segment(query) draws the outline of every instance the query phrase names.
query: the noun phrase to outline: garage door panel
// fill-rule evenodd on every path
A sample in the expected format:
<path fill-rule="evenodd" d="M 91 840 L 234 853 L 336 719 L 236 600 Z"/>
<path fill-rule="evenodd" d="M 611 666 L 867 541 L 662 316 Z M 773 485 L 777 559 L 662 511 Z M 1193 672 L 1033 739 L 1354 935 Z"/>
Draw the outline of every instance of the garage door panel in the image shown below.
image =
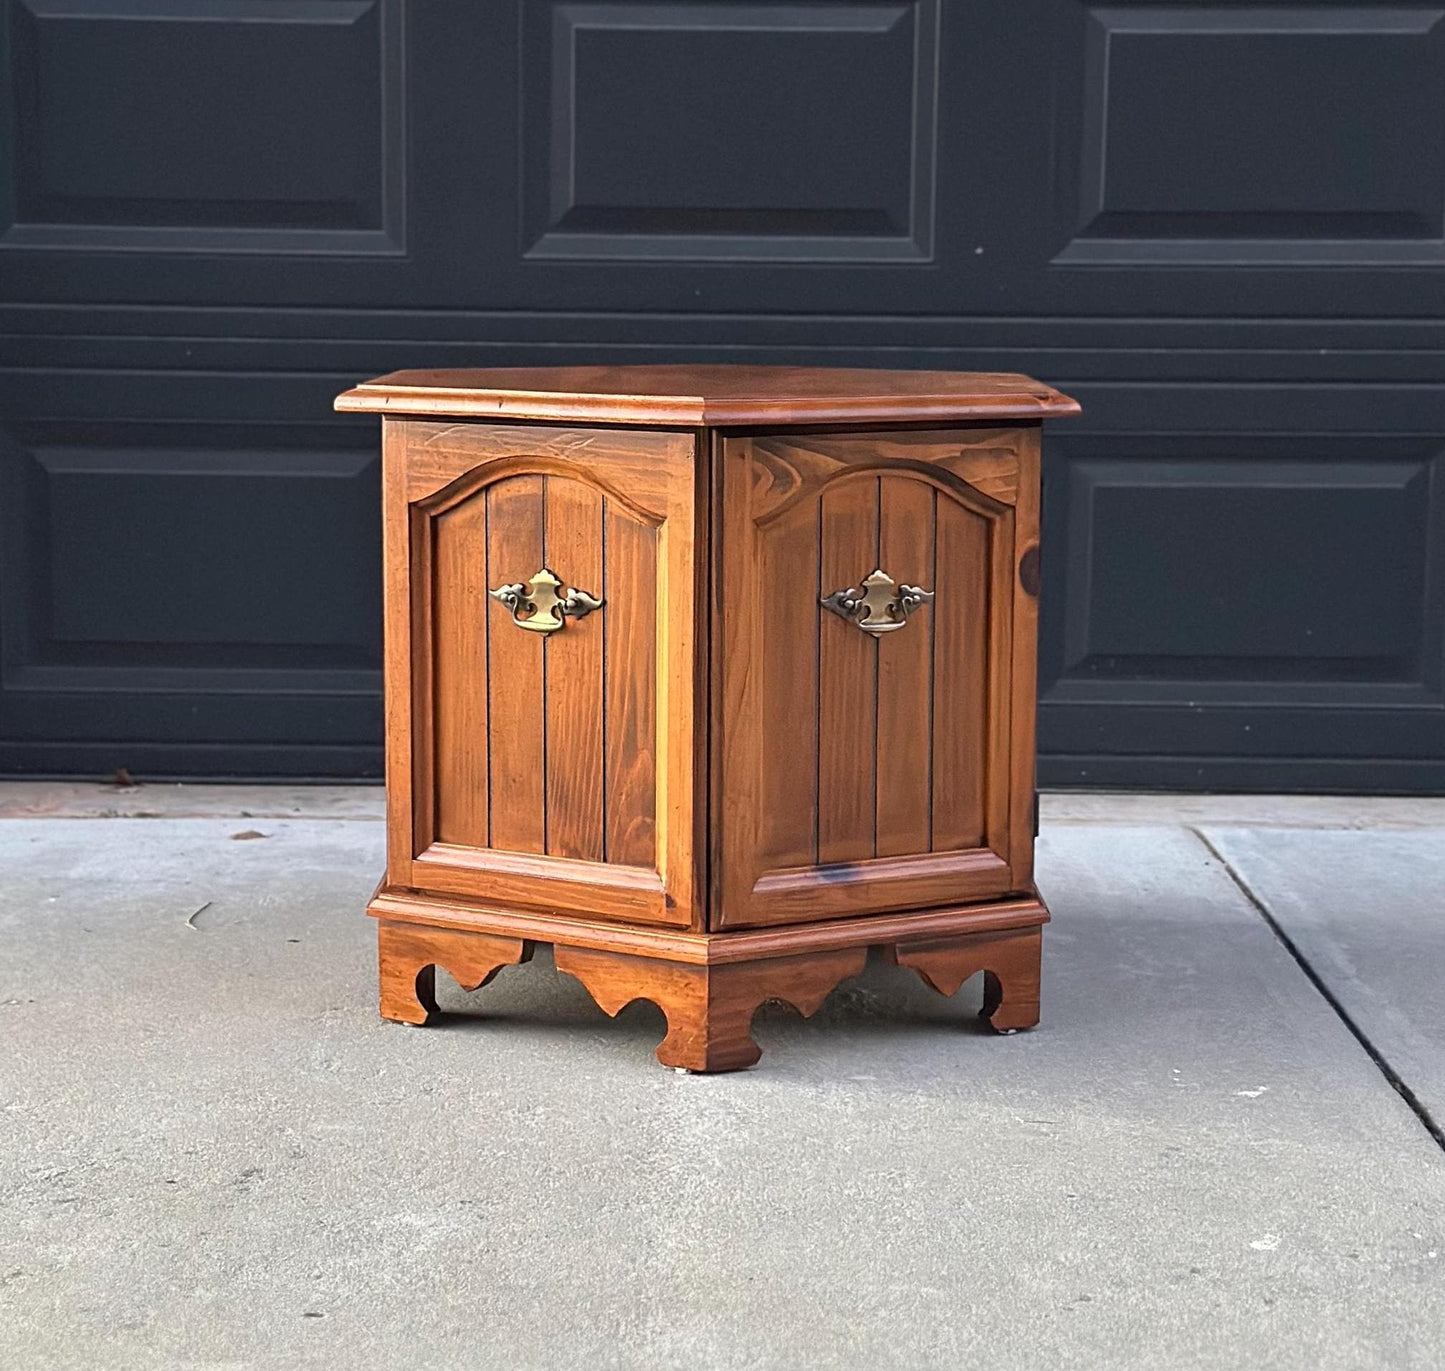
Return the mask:
<path fill-rule="evenodd" d="M 379 472 L 370 437 L 336 425 L 113 421 L 106 423 L 14 422 L 0 431 L 0 664 L 0 738 L 19 744 L 110 739 L 162 744 L 375 746 L 379 723 Z"/>
<path fill-rule="evenodd" d="M 1355 433 L 1219 432 L 1234 415 L 1228 389 L 1213 392 L 1213 429 L 1108 432 L 1095 422 L 1056 437 L 1046 448 L 1044 586 L 1041 607 L 1040 751 L 1045 782 L 1117 784 L 1123 758 L 1140 759 L 1140 782 L 1208 786 L 1227 773 L 1233 785 L 1267 785 L 1279 760 L 1333 770 L 1335 787 L 1350 769 L 1369 785 L 1371 758 L 1394 759 L 1426 787 L 1445 781 L 1445 563 L 1436 554 L 1445 541 L 1445 424 L 1429 435 L 1390 433 L 1391 412 L 1366 390 L 1353 393 Z M 1259 758 L 1252 782 L 1245 777 L 1250 757 Z"/>

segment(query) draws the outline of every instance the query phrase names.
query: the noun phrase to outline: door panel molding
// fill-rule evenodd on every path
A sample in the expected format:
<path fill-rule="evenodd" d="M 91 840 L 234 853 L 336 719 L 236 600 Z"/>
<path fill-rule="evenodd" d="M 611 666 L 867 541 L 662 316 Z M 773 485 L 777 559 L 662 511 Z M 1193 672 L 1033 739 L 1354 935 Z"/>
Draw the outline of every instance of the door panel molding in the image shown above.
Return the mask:
<path fill-rule="evenodd" d="M 412 731 L 410 756 L 395 757 L 388 777 L 389 803 L 405 822 L 389 854 L 389 882 L 513 905 L 591 910 L 595 916 L 690 927 L 702 920 L 699 878 L 689 855 L 701 814 L 695 802 L 696 699 L 694 666 L 696 499 L 695 438 L 691 433 L 459 426 L 386 419 L 384 426 L 386 526 L 405 554 L 387 574 L 407 577 L 411 590 L 389 600 L 388 727 Z M 522 632 L 490 591 L 544 567 L 596 595 L 603 604 L 551 634 Z M 608 494 L 619 481 L 636 497 L 625 505 Z"/>
<path fill-rule="evenodd" d="M 1019 500 L 1037 472 L 1036 436 L 1027 428 L 1002 441 L 963 430 L 840 437 L 826 434 L 724 438 L 717 452 L 719 533 L 724 551 L 717 594 L 722 620 L 717 648 L 723 704 L 714 745 L 722 781 L 715 799 L 716 927 L 742 927 L 826 917 L 841 898 L 858 914 L 985 897 L 1027 885 L 1027 862 L 1014 833 L 1007 791 L 1014 774 L 1015 676 L 1016 590 L 1016 508 L 968 487 L 946 467 L 972 448 L 989 449 L 976 468 Z M 822 597 L 858 582 L 874 568 L 934 593 L 899 629 L 875 637 L 823 607 Z M 729 617 L 731 603 L 768 606 Z M 1036 518 L 1036 495 L 1023 516 Z"/>

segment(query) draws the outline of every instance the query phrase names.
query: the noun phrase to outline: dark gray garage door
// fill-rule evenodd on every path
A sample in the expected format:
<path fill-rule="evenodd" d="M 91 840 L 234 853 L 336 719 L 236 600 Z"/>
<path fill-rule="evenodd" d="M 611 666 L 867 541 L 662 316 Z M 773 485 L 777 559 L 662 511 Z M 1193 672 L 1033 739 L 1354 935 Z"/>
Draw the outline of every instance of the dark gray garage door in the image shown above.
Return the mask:
<path fill-rule="evenodd" d="M 360 377 L 403 366 L 698 359 L 1026 370 L 1079 396 L 1086 418 L 1056 428 L 1049 448 L 1040 774 L 1045 783 L 1418 790 L 1445 789 L 1445 632 L 1445 21 L 1438 6 L 969 0 L 735 3 L 731 0 L 0 0 L 0 347 L 0 770 L 370 776 L 380 767 L 377 469 L 373 426 L 331 416 L 331 395 Z"/>

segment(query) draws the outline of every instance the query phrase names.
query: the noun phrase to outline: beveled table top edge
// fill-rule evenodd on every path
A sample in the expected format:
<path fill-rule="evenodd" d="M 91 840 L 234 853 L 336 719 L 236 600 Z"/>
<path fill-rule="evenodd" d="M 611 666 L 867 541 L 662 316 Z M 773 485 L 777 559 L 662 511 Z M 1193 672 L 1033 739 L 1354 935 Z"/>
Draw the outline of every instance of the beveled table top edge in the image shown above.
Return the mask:
<path fill-rule="evenodd" d="M 858 368 L 677 367 L 492 369 L 469 371 L 401 371 L 366 382 L 336 397 L 336 409 L 348 412 L 693 427 L 739 427 L 798 424 L 974 421 L 996 419 L 1033 421 L 1077 414 L 1081 407 L 1069 397 L 1026 376 L 1009 374 L 864 371 Z"/>

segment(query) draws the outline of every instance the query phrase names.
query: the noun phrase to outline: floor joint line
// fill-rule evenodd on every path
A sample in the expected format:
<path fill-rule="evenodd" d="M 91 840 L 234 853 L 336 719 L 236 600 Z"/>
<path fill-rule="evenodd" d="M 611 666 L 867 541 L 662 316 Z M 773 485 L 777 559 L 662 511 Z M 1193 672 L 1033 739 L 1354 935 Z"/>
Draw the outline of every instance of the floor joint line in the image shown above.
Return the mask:
<path fill-rule="evenodd" d="M 1294 960 L 1311 984 L 1357 1041 L 1380 1073 L 1411 1110 L 1439 1148 L 1445 1152 L 1445 1131 L 1414 1091 L 1395 1070 L 1352 1017 L 1339 999 L 1310 964 L 1299 947 L 1240 873 L 1201 829 L 1193 825 L 1186 825 L 1188 830 L 1221 866 L 1234 885 L 1265 922 L 1278 941 Z"/>

